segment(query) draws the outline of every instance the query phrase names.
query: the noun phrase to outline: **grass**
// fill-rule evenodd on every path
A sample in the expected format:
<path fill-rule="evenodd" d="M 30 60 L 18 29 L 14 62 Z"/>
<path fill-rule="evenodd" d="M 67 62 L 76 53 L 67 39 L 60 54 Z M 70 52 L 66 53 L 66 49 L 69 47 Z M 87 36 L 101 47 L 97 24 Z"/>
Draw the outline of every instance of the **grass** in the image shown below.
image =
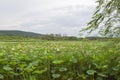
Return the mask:
<path fill-rule="evenodd" d="M 0 80 L 120 80 L 120 44 L 119 42 L 115 43 L 114 41 L 43 41 L 39 42 L 0 42 Z"/>

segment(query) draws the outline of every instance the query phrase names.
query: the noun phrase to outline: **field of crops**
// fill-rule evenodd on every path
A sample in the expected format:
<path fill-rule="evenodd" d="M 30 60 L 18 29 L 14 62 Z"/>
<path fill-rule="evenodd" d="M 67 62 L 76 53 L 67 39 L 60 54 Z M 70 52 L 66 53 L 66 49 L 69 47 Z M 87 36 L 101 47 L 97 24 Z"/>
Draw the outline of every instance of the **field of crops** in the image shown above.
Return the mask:
<path fill-rule="evenodd" d="M 116 43 L 112 41 L 55 41 L 43 41 L 39 42 L 0 42 L 0 80 L 120 80 L 120 43 Z"/>

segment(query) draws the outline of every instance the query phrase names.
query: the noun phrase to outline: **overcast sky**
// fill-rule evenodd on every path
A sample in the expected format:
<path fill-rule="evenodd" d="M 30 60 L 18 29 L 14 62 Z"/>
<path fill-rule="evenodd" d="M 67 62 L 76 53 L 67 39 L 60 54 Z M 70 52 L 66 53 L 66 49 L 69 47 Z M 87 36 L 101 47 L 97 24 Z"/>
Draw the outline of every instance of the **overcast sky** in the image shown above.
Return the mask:
<path fill-rule="evenodd" d="M 0 0 L 0 30 L 17 30 L 30 31 L 44 34 L 49 33 L 59 33 L 73 36 L 77 36 L 79 34 L 79 30 L 84 27 L 85 27 L 88 21 L 92 19 L 91 18 L 95 10 L 96 4 L 95 5 L 95 0 Z"/>

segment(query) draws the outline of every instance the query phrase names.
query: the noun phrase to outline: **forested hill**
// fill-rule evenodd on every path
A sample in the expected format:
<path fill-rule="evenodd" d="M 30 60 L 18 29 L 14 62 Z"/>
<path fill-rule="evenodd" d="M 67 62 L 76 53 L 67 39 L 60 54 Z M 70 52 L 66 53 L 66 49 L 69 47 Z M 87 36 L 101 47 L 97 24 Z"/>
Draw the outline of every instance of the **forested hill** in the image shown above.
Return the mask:
<path fill-rule="evenodd" d="M 0 30 L 0 36 L 14 36 L 27 37 L 38 37 L 43 35 L 41 34 L 30 32 L 28 32 L 16 30 Z"/>

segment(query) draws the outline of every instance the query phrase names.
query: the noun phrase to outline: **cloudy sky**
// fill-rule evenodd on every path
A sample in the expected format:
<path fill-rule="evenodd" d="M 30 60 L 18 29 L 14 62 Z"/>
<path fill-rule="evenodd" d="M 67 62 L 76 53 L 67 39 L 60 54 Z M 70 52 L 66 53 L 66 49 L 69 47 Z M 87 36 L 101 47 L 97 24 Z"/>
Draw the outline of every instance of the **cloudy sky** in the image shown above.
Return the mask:
<path fill-rule="evenodd" d="M 96 5 L 95 0 L 0 0 L 0 30 L 17 30 L 30 31 L 44 34 L 49 33 L 59 33 L 67 35 L 76 36 L 79 34 L 79 30 L 84 27 L 85 27 L 88 21 L 91 20 L 92 14 L 94 13 Z"/>

